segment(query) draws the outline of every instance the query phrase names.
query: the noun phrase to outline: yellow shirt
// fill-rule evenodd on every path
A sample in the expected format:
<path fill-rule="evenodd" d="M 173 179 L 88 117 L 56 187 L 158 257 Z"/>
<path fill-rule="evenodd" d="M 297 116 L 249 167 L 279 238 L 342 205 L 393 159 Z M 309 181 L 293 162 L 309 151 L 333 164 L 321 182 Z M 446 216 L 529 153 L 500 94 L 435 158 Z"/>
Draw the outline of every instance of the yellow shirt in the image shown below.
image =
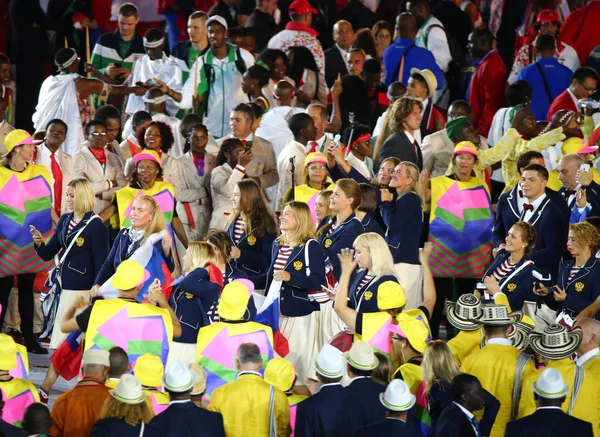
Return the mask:
<path fill-rule="evenodd" d="M 510 421 L 512 405 L 512 394 L 517 360 L 519 352 L 515 347 L 488 343 L 485 347 L 469 356 L 464 361 L 461 367 L 462 372 L 476 376 L 484 388 L 497 398 L 501 404 L 490 437 L 503 437 L 505 432 L 506 424 Z M 530 360 L 525 367 L 522 376 L 522 381 L 527 379 L 528 375 L 535 372 L 534 363 Z M 476 416 L 478 421 L 482 418 L 482 412 L 477 412 Z"/>
<path fill-rule="evenodd" d="M 243 373 L 238 376 L 237 380 L 220 387 L 213 392 L 209 409 L 222 414 L 227 437 L 269 437 L 269 420 L 270 386 L 256 373 Z M 289 405 L 287 397 L 283 392 L 276 388 L 274 392 L 275 398 L 275 409 L 277 433 L 278 437 L 287 437 L 291 434 Z"/>

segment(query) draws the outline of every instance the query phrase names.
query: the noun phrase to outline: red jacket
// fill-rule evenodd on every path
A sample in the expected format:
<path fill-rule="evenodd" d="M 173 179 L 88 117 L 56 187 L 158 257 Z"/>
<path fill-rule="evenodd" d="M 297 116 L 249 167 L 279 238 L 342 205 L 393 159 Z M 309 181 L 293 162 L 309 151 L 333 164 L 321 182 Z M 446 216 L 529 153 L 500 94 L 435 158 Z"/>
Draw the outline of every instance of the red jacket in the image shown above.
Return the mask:
<path fill-rule="evenodd" d="M 485 137 L 487 137 L 490 129 L 493 118 L 498 109 L 503 106 L 505 98 L 504 94 L 507 78 L 507 70 L 505 65 L 500 56 L 496 50 L 492 50 L 485 56 L 473 75 L 470 86 L 469 104 L 473 113 L 473 126 Z"/>
<path fill-rule="evenodd" d="M 568 89 L 558 95 L 549 108 L 547 119 L 549 121 L 551 121 L 553 116 L 557 111 L 565 109 L 566 110 L 570 110 L 576 112 L 580 112 L 580 110 L 569 93 Z"/>
<path fill-rule="evenodd" d="M 581 65 L 585 65 L 587 57 L 592 50 L 600 43 L 600 34 L 595 27 L 600 20 L 600 1 L 596 0 L 590 2 L 585 6 L 571 12 L 561 27 L 560 32 L 560 41 L 572 46 L 576 51 L 580 59 Z"/>

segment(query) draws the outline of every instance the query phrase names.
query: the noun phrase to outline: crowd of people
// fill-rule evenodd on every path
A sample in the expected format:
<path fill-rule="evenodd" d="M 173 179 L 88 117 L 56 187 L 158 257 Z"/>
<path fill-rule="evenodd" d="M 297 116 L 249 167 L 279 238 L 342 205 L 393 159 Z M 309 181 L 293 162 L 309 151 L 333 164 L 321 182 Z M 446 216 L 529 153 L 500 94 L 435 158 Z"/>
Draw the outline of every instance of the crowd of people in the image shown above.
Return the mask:
<path fill-rule="evenodd" d="M 100 436 L 338 436 L 506 437 L 537 435 L 600 436 L 600 281 L 600 165 L 595 162 L 600 141 L 599 36 L 592 32 L 600 0 L 235 0 L 113 1 L 110 20 L 99 6 L 112 2 L 11 0 L 10 56 L 0 56 L 0 435 Z M 29 380 L 29 354 L 51 355 L 47 374 L 38 388 Z M 51 53 L 52 65 L 24 59 L 28 26 L 41 38 L 36 52 Z M 54 400 L 53 388 L 60 377 L 73 387 Z"/>

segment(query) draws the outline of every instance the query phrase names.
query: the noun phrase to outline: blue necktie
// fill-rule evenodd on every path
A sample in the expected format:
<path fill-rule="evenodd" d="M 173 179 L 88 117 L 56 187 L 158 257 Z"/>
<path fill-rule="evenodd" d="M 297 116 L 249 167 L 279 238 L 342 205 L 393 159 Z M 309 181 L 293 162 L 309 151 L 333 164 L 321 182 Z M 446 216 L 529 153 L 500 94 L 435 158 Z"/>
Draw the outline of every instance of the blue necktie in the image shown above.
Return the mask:
<path fill-rule="evenodd" d="M 477 437 L 481 437 L 481 433 L 480 432 L 478 423 L 474 416 L 471 419 L 470 417 L 470 421 L 472 425 L 476 430 L 476 433 Z"/>

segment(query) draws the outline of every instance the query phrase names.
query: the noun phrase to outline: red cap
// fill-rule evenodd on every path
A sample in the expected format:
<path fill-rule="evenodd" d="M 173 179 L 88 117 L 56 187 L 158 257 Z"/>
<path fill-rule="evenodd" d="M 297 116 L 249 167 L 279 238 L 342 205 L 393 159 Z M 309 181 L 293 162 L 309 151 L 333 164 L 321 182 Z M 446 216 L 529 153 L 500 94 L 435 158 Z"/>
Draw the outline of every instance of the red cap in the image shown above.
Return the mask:
<path fill-rule="evenodd" d="M 545 9 L 541 11 L 540 11 L 537 17 L 537 22 L 540 23 L 545 23 L 560 22 L 559 19 L 558 14 L 553 10 L 549 9 Z"/>
<path fill-rule="evenodd" d="M 310 13 L 314 14 L 318 14 L 318 11 L 313 8 L 310 3 L 306 0 L 294 0 L 290 5 L 288 10 L 290 15 L 302 15 Z"/>

